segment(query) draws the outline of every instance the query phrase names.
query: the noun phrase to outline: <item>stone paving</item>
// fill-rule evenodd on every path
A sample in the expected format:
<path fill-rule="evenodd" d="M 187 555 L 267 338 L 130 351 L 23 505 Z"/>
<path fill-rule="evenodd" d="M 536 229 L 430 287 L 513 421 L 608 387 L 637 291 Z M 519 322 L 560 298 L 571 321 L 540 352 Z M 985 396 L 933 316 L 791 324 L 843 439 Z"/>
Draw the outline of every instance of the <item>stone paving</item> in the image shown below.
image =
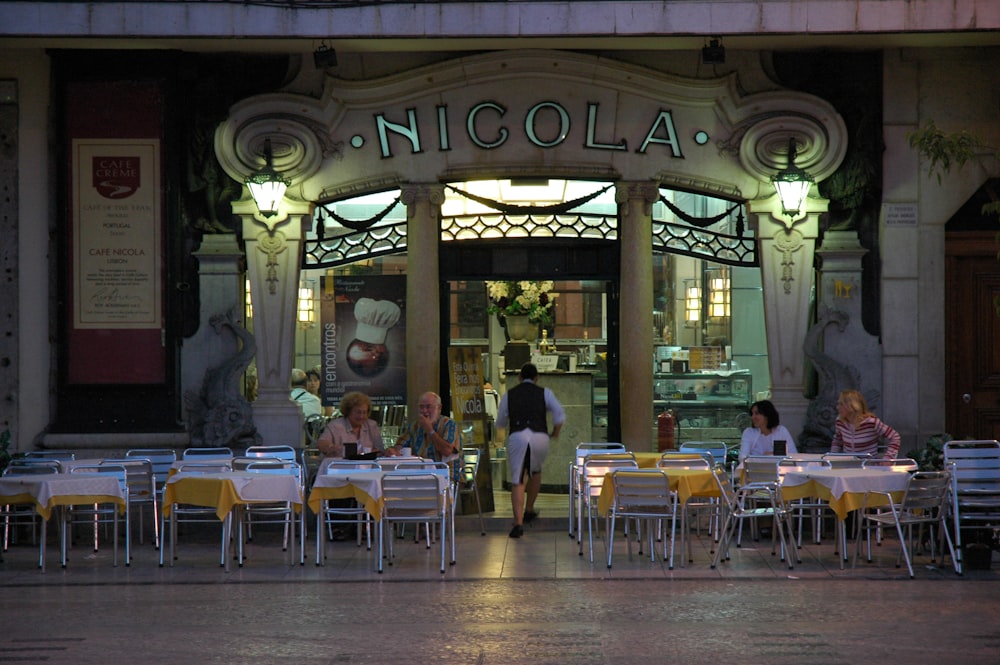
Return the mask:
<path fill-rule="evenodd" d="M 493 515 L 483 536 L 476 517 L 459 517 L 456 564 L 439 573 L 439 549 L 414 542 L 412 532 L 395 543 L 396 561 L 379 576 L 374 553 L 351 542 L 330 543 L 324 566 L 316 566 L 311 535 L 304 567 L 283 555 L 276 532 L 258 533 L 245 566 L 226 572 L 218 564 L 217 529 L 201 529 L 182 536 L 176 565 L 160 568 L 152 545 L 137 545 L 132 565 L 113 568 L 108 546 L 95 553 L 79 542 L 65 571 L 58 566 L 58 546 L 52 541 L 45 574 L 36 569 L 37 549 L 28 542 L 12 546 L 0 567 L 4 631 L 0 637 L 0 662 L 91 663 L 416 663 L 495 664 L 714 663 L 723 659 L 745 663 L 992 663 L 1000 649 L 1000 567 L 958 575 L 930 563 L 925 553 L 916 557 L 914 581 L 895 564 L 898 549 L 891 538 L 876 549 L 874 562 L 842 567 L 830 541 L 801 548 L 802 563 L 790 570 L 770 553 L 770 544 L 747 542 L 716 570 L 710 568 L 712 539 L 694 534 L 693 561 L 670 571 L 663 560 L 628 554 L 619 537 L 611 570 L 606 567 L 603 541 L 596 539 L 594 564 L 567 533 L 567 517 L 543 515 L 520 539 L 508 539 L 509 518 Z"/>

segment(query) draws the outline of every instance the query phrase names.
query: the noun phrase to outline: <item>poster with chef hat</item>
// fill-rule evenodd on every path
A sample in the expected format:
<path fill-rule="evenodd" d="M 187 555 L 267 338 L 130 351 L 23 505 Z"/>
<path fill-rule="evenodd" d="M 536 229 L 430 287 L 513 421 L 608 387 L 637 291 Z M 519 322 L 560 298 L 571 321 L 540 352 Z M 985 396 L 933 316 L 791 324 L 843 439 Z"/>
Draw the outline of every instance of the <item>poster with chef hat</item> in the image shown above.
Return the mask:
<path fill-rule="evenodd" d="M 405 342 L 405 302 L 406 280 L 404 275 L 328 276 L 321 278 L 323 404 L 337 406 L 344 393 L 360 390 L 370 397 L 374 406 L 405 404 L 406 373 Z"/>

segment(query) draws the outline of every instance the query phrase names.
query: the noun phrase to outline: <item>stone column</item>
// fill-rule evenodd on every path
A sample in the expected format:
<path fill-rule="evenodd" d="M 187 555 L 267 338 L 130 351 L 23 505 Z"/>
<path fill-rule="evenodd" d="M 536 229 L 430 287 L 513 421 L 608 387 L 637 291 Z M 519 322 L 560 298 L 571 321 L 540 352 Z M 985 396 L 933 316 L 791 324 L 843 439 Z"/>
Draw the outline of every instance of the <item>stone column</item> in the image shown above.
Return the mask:
<path fill-rule="evenodd" d="M 247 260 L 247 274 L 250 281 L 254 316 L 254 332 L 257 346 L 258 398 L 253 404 L 254 421 L 264 445 L 285 445 L 302 446 L 304 439 L 302 410 L 290 399 L 290 374 L 294 357 L 297 292 L 303 246 L 304 229 L 310 228 L 312 214 L 312 204 L 292 201 L 286 198 L 278 215 L 266 220 L 260 217 L 252 199 L 232 203 L 233 211 L 243 219 L 243 235 Z"/>
<path fill-rule="evenodd" d="M 621 302 L 620 319 L 620 342 L 618 351 L 620 367 L 620 406 L 622 433 L 621 441 L 629 450 L 643 452 L 655 449 L 653 442 L 653 339 L 652 204 L 659 198 L 658 185 L 653 182 L 624 182 L 617 185 L 616 198 L 619 208 L 620 278 Z"/>
<path fill-rule="evenodd" d="M 229 316 L 238 325 L 244 325 L 241 294 L 244 287 L 242 262 L 244 255 L 237 242 L 235 234 L 205 234 L 198 250 L 193 253 L 199 262 L 199 286 L 200 320 L 196 334 L 184 342 L 181 364 L 181 380 L 182 394 L 198 393 L 202 386 L 206 370 L 217 367 L 237 353 L 239 348 L 236 338 L 230 334 L 221 334 L 211 326 L 211 319 L 216 316 Z"/>
<path fill-rule="evenodd" d="M 429 390 L 440 393 L 446 388 L 439 385 L 441 364 L 440 351 L 441 330 L 440 321 L 441 312 L 438 244 L 440 240 L 440 210 L 445 197 L 443 187 L 435 184 L 404 185 L 401 192 L 401 200 L 407 207 L 407 255 L 406 319 L 407 403 L 409 416 L 416 414 L 420 394 Z"/>
<path fill-rule="evenodd" d="M 808 401 L 804 395 L 804 363 L 803 342 L 809 326 L 810 298 L 813 286 L 813 265 L 820 213 L 826 210 L 826 201 L 815 199 L 807 200 L 808 210 L 795 220 L 776 217 L 772 212 L 781 210 L 780 202 L 774 196 L 751 207 L 750 218 L 758 240 L 771 385 L 771 399 L 780 414 L 781 421 L 796 438 L 805 424 Z"/>

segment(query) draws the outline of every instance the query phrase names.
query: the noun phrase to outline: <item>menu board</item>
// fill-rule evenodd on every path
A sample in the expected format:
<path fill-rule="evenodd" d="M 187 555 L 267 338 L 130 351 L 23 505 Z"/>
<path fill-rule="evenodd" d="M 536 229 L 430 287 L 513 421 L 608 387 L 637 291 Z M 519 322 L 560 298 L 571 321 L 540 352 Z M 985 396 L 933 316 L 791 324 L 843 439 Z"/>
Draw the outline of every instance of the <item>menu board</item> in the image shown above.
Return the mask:
<path fill-rule="evenodd" d="M 691 371 L 704 370 L 715 370 L 719 369 L 723 359 L 723 348 L 718 346 L 689 347 L 689 368 Z"/>

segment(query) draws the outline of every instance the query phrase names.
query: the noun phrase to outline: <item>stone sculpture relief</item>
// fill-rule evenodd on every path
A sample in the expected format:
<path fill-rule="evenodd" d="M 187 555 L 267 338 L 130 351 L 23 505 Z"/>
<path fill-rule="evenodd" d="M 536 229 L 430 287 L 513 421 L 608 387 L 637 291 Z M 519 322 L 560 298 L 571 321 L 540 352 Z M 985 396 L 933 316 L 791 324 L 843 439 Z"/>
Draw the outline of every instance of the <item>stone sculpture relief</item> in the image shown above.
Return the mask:
<path fill-rule="evenodd" d="M 797 441 L 800 452 L 824 452 L 829 450 L 834 431 L 834 426 L 837 416 L 836 404 L 839 393 L 845 389 L 860 389 L 860 374 L 855 367 L 841 362 L 823 351 L 822 344 L 825 329 L 830 325 L 836 325 L 840 332 L 844 332 L 850 320 L 849 314 L 820 304 L 818 321 L 807 332 L 803 345 L 804 352 L 815 368 L 819 376 L 819 391 L 817 397 L 811 401 L 806 413 L 806 424 Z M 865 395 L 870 407 L 874 409 L 878 398 Z"/>
<path fill-rule="evenodd" d="M 217 367 L 206 370 L 200 392 L 187 391 L 183 397 L 188 414 L 189 435 L 193 447 L 221 447 L 244 448 L 262 443 L 254 424 L 251 405 L 239 391 L 239 381 L 256 354 L 256 343 L 253 335 L 234 321 L 232 311 L 212 316 L 210 324 L 217 334 L 223 334 L 225 328 L 230 329 L 240 342 L 241 347 L 237 353 Z"/>

